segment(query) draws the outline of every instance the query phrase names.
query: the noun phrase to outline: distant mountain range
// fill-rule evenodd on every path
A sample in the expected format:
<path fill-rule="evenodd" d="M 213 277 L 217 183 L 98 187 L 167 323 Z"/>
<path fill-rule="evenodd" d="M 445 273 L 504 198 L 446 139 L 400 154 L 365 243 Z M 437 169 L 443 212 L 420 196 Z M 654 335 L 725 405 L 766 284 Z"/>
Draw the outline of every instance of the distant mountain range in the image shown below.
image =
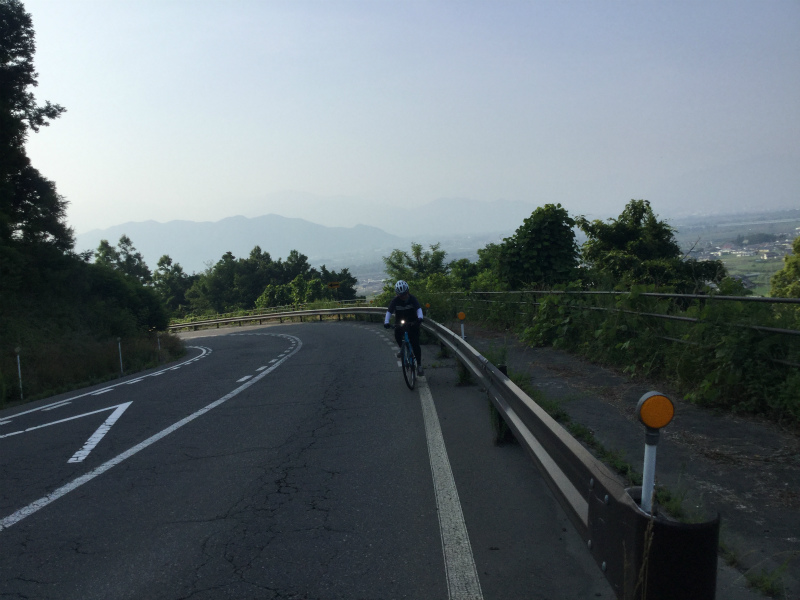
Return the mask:
<path fill-rule="evenodd" d="M 275 259 L 285 258 L 293 248 L 309 257 L 310 265 L 317 267 L 323 264 L 332 269 L 362 265 L 381 265 L 383 257 L 396 248 L 408 250 L 412 241 L 427 244 L 441 242 L 451 259 L 474 255 L 477 249 L 511 234 L 536 207 L 522 203 L 501 201 L 490 203 L 459 199 L 442 199 L 418 208 L 388 207 L 370 208 L 362 203 L 345 200 L 320 204 L 309 198 L 284 198 L 282 203 L 289 212 L 306 214 L 315 221 L 272 214 L 250 218 L 235 216 L 211 223 L 182 220 L 161 223 L 154 221 L 130 222 L 76 236 L 76 251 L 95 250 L 103 238 L 115 245 L 123 234 L 128 236 L 153 271 L 161 255 L 167 254 L 182 266 L 187 273 L 200 272 L 230 251 L 238 258 L 247 256 L 256 245 Z M 383 224 L 391 233 L 373 225 L 358 225 L 350 227 L 321 225 L 347 222 L 366 221 Z"/>
<path fill-rule="evenodd" d="M 536 207 L 522 203 L 499 201 L 490 203 L 461 199 L 441 199 L 418 208 L 369 207 L 357 201 L 340 198 L 316 204 L 313 197 L 280 198 L 287 212 L 306 214 L 315 221 L 272 214 L 250 218 L 235 216 L 213 222 L 173 221 L 161 223 L 155 221 L 131 222 L 78 235 L 76 239 L 76 251 L 95 250 L 103 238 L 115 245 L 122 234 L 128 235 L 152 271 L 162 255 L 167 254 L 189 273 L 202 272 L 209 265 L 217 262 L 228 250 L 238 258 L 247 256 L 256 245 L 275 259 L 286 258 L 292 249 L 308 256 L 311 266 L 318 267 L 324 264 L 330 269 L 349 267 L 355 275 L 381 278 L 383 269 L 382 258 L 395 249 L 409 250 L 412 241 L 427 245 L 439 242 L 448 254 L 448 260 L 463 258 L 476 259 L 478 249 L 512 234 Z M 679 241 L 691 247 L 699 238 L 720 237 L 711 231 L 722 229 L 729 238 L 735 237 L 737 224 L 745 233 L 755 231 L 773 233 L 798 226 L 793 221 L 800 218 L 800 209 L 745 214 L 689 217 L 673 222 Z M 345 227 L 340 224 L 354 221 L 374 223 Z M 578 231 L 578 244 L 586 238 Z M 385 224 L 385 230 L 373 224 Z"/>
<path fill-rule="evenodd" d="M 501 200 L 489 202 L 465 198 L 441 198 L 420 206 L 411 203 L 379 204 L 361 199 L 345 197 L 322 197 L 300 192 L 279 192 L 265 196 L 253 204 L 273 207 L 271 211 L 287 217 L 300 218 L 330 227 L 348 227 L 356 223 L 377 227 L 391 234 L 405 238 L 418 238 L 428 236 L 460 236 L 482 234 L 489 232 L 513 232 L 537 207 L 537 203 Z"/>
<path fill-rule="evenodd" d="M 394 247 L 401 247 L 403 240 L 374 227 L 359 225 L 348 228 L 322 226 L 302 219 L 288 218 L 273 214 L 255 218 L 231 217 L 215 222 L 170 221 L 166 223 L 151 221 L 126 223 L 102 230 L 96 230 L 77 236 L 76 251 L 95 249 L 104 238 L 114 246 L 123 234 L 129 237 L 152 271 L 162 255 L 167 254 L 182 266 L 187 273 L 203 271 L 209 264 L 215 263 L 229 250 L 236 258 L 247 257 L 255 246 L 269 253 L 273 259 L 284 258 L 294 249 L 308 256 L 311 266 L 326 264 L 330 268 L 345 266 L 348 258 L 377 263 Z"/>

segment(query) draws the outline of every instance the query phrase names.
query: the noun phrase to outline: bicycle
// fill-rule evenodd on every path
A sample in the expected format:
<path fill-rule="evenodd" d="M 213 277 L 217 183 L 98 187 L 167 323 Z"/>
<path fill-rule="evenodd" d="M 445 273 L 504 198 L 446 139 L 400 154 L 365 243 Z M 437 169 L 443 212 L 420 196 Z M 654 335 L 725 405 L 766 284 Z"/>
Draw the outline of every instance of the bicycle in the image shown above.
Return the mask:
<path fill-rule="evenodd" d="M 413 390 L 415 386 L 417 374 L 417 363 L 408 334 L 408 326 L 401 320 L 400 325 L 403 330 L 403 337 L 401 347 L 401 356 L 403 375 L 406 383 L 409 389 Z"/>

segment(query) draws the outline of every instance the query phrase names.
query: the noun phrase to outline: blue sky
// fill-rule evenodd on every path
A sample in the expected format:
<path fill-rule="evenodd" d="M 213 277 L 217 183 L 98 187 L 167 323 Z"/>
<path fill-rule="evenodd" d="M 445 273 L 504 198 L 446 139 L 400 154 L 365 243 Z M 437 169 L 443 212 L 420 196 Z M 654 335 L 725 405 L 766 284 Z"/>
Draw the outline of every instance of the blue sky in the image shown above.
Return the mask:
<path fill-rule="evenodd" d="M 616 217 L 630 198 L 648 198 L 661 216 L 799 207 L 800 198 L 800 0 L 631 2 L 597 1 L 396 1 L 26 0 L 37 35 L 38 100 L 63 104 L 68 112 L 29 140 L 28 151 L 35 165 L 69 201 L 68 221 L 79 232 L 129 221 L 216 220 L 235 214 L 301 216 L 286 191 L 329 203 L 343 197 L 381 213 L 445 198 L 562 203 L 570 212 L 599 218 Z M 355 223 L 366 220 L 355 213 L 342 218 Z"/>

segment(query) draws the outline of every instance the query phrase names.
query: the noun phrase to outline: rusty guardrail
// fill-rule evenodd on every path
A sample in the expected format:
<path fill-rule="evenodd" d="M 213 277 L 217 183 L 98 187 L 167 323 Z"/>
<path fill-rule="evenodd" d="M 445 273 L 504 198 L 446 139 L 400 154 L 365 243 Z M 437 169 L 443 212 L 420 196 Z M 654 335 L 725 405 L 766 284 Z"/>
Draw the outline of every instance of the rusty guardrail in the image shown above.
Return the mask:
<path fill-rule="evenodd" d="M 639 508 L 638 488 L 626 489 L 609 469 L 597 459 L 504 374 L 458 335 L 438 322 L 426 319 L 422 326 L 448 348 L 485 388 L 489 397 L 519 441 L 528 451 L 554 495 L 587 545 L 588 549 L 619 598 L 625 600 L 672 600 L 677 599 L 714 600 L 716 589 L 717 555 L 720 518 L 694 524 L 679 523 L 660 515 L 651 516 Z M 345 307 L 227 318 L 170 326 L 171 330 L 226 324 L 311 317 L 339 316 L 347 314 L 383 317 L 386 309 L 374 307 Z"/>

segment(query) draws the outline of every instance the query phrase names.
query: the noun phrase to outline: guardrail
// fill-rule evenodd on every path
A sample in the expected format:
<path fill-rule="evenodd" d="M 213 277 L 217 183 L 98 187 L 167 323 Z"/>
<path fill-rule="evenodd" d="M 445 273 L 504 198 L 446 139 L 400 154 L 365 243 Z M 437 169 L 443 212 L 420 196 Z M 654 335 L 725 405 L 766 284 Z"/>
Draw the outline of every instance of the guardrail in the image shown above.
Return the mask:
<path fill-rule="evenodd" d="M 585 542 L 592 555 L 619 598 L 626 600 L 672 600 L 677 599 L 714 600 L 716 588 L 717 555 L 720 519 L 694 524 L 679 523 L 660 515 L 652 516 L 642 511 L 637 502 L 638 488 L 626 489 L 609 469 L 599 461 L 506 376 L 458 335 L 439 323 L 427 318 L 422 327 L 439 339 L 479 381 L 517 439 L 527 450 L 553 493 Z M 272 320 L 339 316 L 346 314 L 383 317 L 385 308 L 351 307 L 288 312 L 246 317 L 236 317 L 172 326 L 171 329 Z"/>
<path fill-rule="evenodd" d="M 290 320 L 297 318 L 301 319 L 316 316 L 320 317 L 333 315 L 352 314 L 385 314 L 385 309 L 379 309 L 372 307 L 361 307 L 353 306 L 340 308 L 324 309 L 297 310 L 269 313 L 261 313 L 228 317 L 219 317 L 210 319 L 170 324 L 168 330 L 173 332 L 185 329 L 197 330 L 201 328 L 207 328 L 215 326 L 218 328 L 223 325 L 237 325 L 241 326 L 247 323 L 255 323 L 262 324 L 267 321 L 276 320 L 282 323 L 284 319 Z"/>

